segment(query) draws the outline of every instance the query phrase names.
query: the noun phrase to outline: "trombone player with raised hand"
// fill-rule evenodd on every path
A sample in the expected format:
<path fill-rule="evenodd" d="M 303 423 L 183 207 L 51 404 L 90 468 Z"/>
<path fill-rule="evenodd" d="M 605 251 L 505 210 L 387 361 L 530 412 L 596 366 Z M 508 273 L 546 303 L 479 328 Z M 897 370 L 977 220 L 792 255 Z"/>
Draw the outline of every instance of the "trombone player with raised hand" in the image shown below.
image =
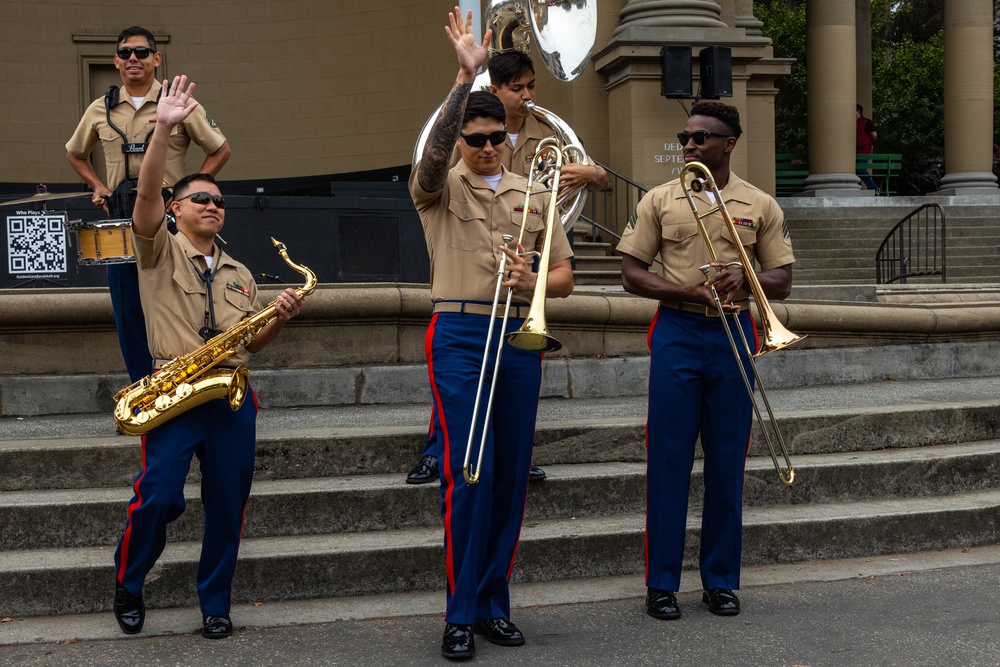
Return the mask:
<path fill-rule="evenodd" d="M 410 178 L 409 189 L 422 222 L 429 253 L 433 313 L 425 341 L 429 378 L 442 444 L 441 475 L 441 505 L 444 527 L 447 600 L 442 652 L 449 659 L 466 659 L 475 656 L 474 632 L 495 644 L 513 646 L 524 644 L 524 636 L 510 620 L 509 578 L 519 537 L 526 495 L 541 377 L 541 354 L 503 344 L 504 303 L 493 297 L 513 289 L 507 330 L 521 327 L 534 291 L 544 289 L 547 296 L 564 297 L 572 292 L 571 250 L 561 224 L 550 226 L 551 239 L 546 283 L 538 286 L 537 275 L 522 251 L 542 249 L 551 192 L 532 193 L 526 203 L 527 180 L 502 168 L 501 159 L 506 132 L 504 106 L 496 96 L 485 91 L 471 92 L 473 82 L 486 57 L 489 31 L 480 45 L 473 34 L 471 10 L 465 22 L 457 6 L 445 29 L 457 55 L 460 69 Z M 485 432 L 477 484 L 466 480 L 467 443 L 473 430 Z M 493 369 L 499 345 L 504 345 L 496 377 L 487 377 L 478 408 L 476 404 L 481 368 Z M 452 169 L 450 159 L 456 143 L 463 157 Z M 472 425 L 473 413 L 493 416 L 484 424 Z M 504 237 L 521 238 L 521 245 L 508 247 Z"/>
<path fill-rule="evenodd" d="M 739 340 L 734 317 L 719 317 L 713 287 L 725 313 L 738 313 L 737 320 L 751 346 L 757 339 L 748 307 L 747 273 L 755 268 L 739 264 L 739 255 L 721 211 L 707 215 L 703 222 L 717 261 L 700 231 L 682 181 L 675 180 L 650 190 L 640 201 L 617 248 L 622 254 L 622 282 L 626 291 L 661 302 L 648 336 L 651 353 L 647 429 L 646 613 L 660 619 L 677 619 L 681 614 L 677 601 L 684 550 L 689 481 L 699 434 L 704 454 L 704 498 L 699 562 L 704 601 L 712 613 L 725 616 L 738 614 L 742 537 L 742 494 L 753 412 L 752 395 L 745 390 L 740 364 L 745 368 L 751 388 L 754 378 L 745 350 L 740 354 L 730 342 L 726 328 Z M 730 157 L 742 132 L 737 108 L 717 102 L 695 103 L 680 138 L 685 163 L 699 162 L 710 170 L 748 259 L 761 267 L 755 274 L 766 297 L 782 300 L 790 294 L 794 257 L 783 214 L 774 199 L 730 171 Z M 690 195 L 703 212 L 716 205 L 714 192 L 706 189 Z M 648 270 L 657 253 L 663 260 L 664 278 Z M 709 279 L 701 270 L 710 264 Z"/>

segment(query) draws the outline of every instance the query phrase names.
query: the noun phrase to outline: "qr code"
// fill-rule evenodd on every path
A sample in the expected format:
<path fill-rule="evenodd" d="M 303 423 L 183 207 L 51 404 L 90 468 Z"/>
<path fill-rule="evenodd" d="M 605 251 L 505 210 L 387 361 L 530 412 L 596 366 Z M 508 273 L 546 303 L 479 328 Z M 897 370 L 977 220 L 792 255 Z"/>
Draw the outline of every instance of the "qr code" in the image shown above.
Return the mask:
<path fill-rule="evenodd" d="M 8 273 L 13 274 L 36 273 L 67 273 L 67 258 L 65 214 L 35 214 L 8 216 L 7 221 L 8 255 Z"/>

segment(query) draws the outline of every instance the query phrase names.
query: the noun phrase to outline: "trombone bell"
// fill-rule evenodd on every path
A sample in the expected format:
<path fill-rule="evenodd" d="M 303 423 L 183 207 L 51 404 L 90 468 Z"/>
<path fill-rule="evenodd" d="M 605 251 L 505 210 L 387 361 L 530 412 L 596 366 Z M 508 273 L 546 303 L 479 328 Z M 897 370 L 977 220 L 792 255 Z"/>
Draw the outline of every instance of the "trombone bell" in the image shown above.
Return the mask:
<path fill-rule="evenodd" d="M 538 328 L 534 327 L 530 313 L 524 324 L 519 330 L 508 334 L 505 339 L 510 345 L 523 350 L 535 352 L 549 352 L 556 351 L 562 348 L 562 344 L 554 337 L 548 334 L 544 327 Z"/>

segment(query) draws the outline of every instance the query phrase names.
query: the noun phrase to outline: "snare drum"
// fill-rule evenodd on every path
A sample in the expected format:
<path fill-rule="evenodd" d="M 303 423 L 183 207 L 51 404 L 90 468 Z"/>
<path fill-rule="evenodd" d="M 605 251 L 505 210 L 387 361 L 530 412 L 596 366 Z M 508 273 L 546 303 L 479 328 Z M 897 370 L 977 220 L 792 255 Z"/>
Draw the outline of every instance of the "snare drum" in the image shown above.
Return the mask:
<path fill-rule="evenodd" d="M 68 229 L 76 235 L 78 252 L 78 264 L 83 265 L 98 265 L 135 262 L 132 244 L 130 219 L 113 219 L 90 222 L 73 221 L 67 224 Z"/>

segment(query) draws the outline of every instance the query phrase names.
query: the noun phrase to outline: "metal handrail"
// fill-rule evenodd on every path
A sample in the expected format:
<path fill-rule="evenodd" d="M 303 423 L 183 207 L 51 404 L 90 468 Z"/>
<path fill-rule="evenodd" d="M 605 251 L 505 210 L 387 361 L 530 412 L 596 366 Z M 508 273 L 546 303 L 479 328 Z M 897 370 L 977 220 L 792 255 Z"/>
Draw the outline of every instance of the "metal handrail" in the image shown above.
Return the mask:
<path fill-rule="evenodd" d="M 617 240 L 621 239 L 621 233 L 629 218 L 634 212 L 639 200 L 647 192 L 645 188 L 601 163 L 596 162 L 608 172 L 609 180 L 608 187 L 601 191 L 591 192 L 579 220 L 591 226 L 591 239 L 598 239 L 598 230 Z"/>
<path fill-rule="evenodd" d="M 929 203 L 919 207 L 906 216 L 891 229 L 875 254 L 876 284 L 889 284 L 897 281 L 905 285 L 908 278 L 940 275 L 942 284 L 946 282 L 946 234 L 945 215 L 943 210 L 937 203 Z"/>

